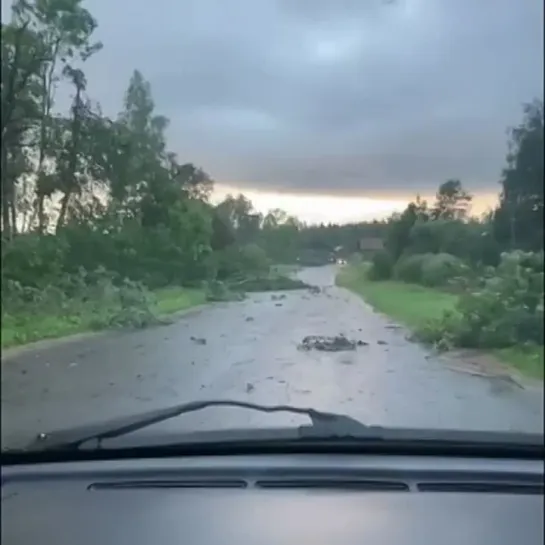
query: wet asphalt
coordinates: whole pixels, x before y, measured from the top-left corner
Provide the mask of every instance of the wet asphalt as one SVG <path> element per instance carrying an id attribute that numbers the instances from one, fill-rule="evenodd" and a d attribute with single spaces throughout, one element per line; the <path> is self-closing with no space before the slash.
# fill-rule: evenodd
<path id="1" fill-rule="evenodd" d="M 215 304 L 193 310 L 176 319 L 172 324 L 134 332 L 110 333 L 77 340 L 48 342 L 33 348 L 5 352 L 2 357 L 1 413 L 2 448 L 22 446 L 39 432 L 70 427 L 194 400 L 211 399 L 236 399 L 268 404 L 291 404 L 348 414 L 368 424 L 390 426 L 543 432 L 543 389 L 538 385 L 524 386 L 497 376 L 478 376 L 453 367 L 445 357 L 439 358 L 427 349 L 406 339 L 407 333 L 370 308 L 359 297 L 334 285 L 335 266 L 301 270 L 300 277 L 321 289 L 320 294 L 303 291 L 253 294 L 241 302 Z M 239 409 L 208 409 L 179 418 L 163 426 L 168 431 L 305 424 L 306 418 L 287 414 L 271 415 Z M 353 351 L 335 352 L 300 351 L 297 346 L 306 335 L 342 335 L 369 343 Z"/>

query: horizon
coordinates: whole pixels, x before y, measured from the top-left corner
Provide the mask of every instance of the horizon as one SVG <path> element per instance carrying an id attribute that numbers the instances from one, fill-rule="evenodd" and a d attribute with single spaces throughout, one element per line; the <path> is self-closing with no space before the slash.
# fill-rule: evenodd
<path id="1" fill-rule="evenodd" d="M 385 220 L 389 218 L 392 214 L 402 212 L 410 202 L 414 201 L 416 194 L 402 199 L 373 198 L 360 196 L 345 197 L 330 195 L 308 195 L 259 191 L 216 183 L 211 198 L 211 202 L 216 205 L 229 194 L 234 196 L 242 194 L 251 201 L 254 208 L 258 213 L 265 214 L 271 209 L 280 208 L 289 215 L 295 216 L 301 221 L 310 225 L 331 223 L 336 224 L 359 223 Z M 499 197 L 499 193 L 491 193 L 473 196 L 469 216 L 479 217 L 497 204 Z M 431 205 L 435 199 L 435 194 L 420 196 Z"/>
<path id="2" fill-rule="evenodd" d="M 215 182 L 214 199 L 229 192 L 246 194 L 259 212 L 278 207 L 308 223 L 342 223 L 382 219 L 404 208 L 418 193 L 431 202 L 439 185 L 450 178 L 459 179 L 473 198 L 472 215 L 480 215 L 498 202 L 500 176 L 508 149 L 507 128 L 521 121 L 523 104 L 543 94 L 543 6 L 531 0 L 438 1 L 428 5 L 420 0 L 326 2 L 273 0 L 267 3 L 231 0 L 229 10 L 218 0 L 157 0 L 152 17 L 145 4 L 128 19 L 123 6 L 104 0 L 85 0 L 83 4 L 99 22 L 93 37 L 105 46 L 82 65 L 88 79 L 87 96 L 100 104 L 103 112 L 114 119 L 123 106 L 123 97 L 135 68 L 150 84 L 156 114 L 165 115 L 171 121 L 166 130 L 167 145 L 182 161 L 201 166 Z M 69 87 L 64 81 L 58 88 L 55 111 L 65 111 L 71 102 Z M 239 9 L 250 24 L 229 26 L 224 21 Z M 184 19 L 184 33 L 180 33 L 179 20 Z M 147 35 L 145 44 L 133 37 Z M 12 2 L 1 0 L 4 10 Z"/>

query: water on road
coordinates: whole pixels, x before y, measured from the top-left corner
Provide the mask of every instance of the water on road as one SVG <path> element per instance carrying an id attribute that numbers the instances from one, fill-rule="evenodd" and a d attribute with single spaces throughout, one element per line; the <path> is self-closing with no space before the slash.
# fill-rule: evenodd
<path id="1" fill-rule="evenodd" d="M 189 312 L 170 325 L 126 333 L 112 333 L 73 341 L 56 341 L 2 355 L 2 447 L 16 446 L 32 439 L 38 432 L 74 426 L 195 400 L 215 398 L 245 400 L 266 404 L 291 404 L 344 413 L 369 424 L 391 426 L 526 431 L 543 432 L 543 389 L 521 386 L 500 377 L 477 376 L 456 370 L 443 358 L 439 359 L 426 349 L 406 339 L 406 332 L 373 310 L 353 294 L 334 285 L 335 266 L 305 269 L 299 275 L 307 282 L 321 288 L 319 293 L 303 291 L 252 294 L 245 301 L 213 305 Z M 238 409 L 209 409 L 170 421 L 167 429 L 186 430 L 302 424 L 305 418 L 289 415 L 269 415 Z M 341 335 L 368 343 L 352 351 L 327 352 L 297 349 L 305 335 Z"/>

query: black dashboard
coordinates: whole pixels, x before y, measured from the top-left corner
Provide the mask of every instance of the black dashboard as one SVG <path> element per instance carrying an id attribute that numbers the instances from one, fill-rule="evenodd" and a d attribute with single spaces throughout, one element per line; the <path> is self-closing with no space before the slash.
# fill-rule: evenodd
<path id="1" fill-rule="evenodd" d="M 465 545 L 542 544 L 544 539 L 543 461 L 490 459 L 348 455 L 301 455 L 223 456 L 193 456 L 173 458 L 59 463 L 2 467 L 2 545 L 75 545 L 228 544 L 247 545 L 298 544 L 404 544 Z"/>

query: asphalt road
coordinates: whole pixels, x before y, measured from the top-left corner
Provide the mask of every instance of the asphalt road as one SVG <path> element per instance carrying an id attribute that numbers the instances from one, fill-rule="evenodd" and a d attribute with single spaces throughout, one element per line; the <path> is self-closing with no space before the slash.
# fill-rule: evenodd
<path id="1" fill-rule="evenodd" d="M 300 275 L 306 281 L 323 289 L 315 295 L 305 291 L 285 292 L 283 300 L 274 300 L 271 293 L 254 294 L 242 302 L 213 305 L 189 312 L 171 324 L 136 332 L 107 334 L 68 342 L 56 341 L 2 355 L 2 447 L 19 446 L 39 433 L 199 399 L 228 398 L 271 404 L 287 403 L 345 413 L 372 425 L 498 430 L 543 431 L 543 388 L 522 386 L 502 376 L 475 376 L 470 366 L 435 356 L 422 347 L 405 339 L 407 334 L 346 290 L 334 286 L 335 266 L 302 270 Z M 238 409 L 206 409 L 164 425 L 170 430 L 205 429 L 251 426 L 273 426 L 304 423 L 304 418 L 285 414 L 269 415 Z M 306 335 L 339 335 L 369 343 L 354 351 L 338 352 L 301 351 L 296 347 Z M 205 338 L 205 345 L 191 338 Z"/>

